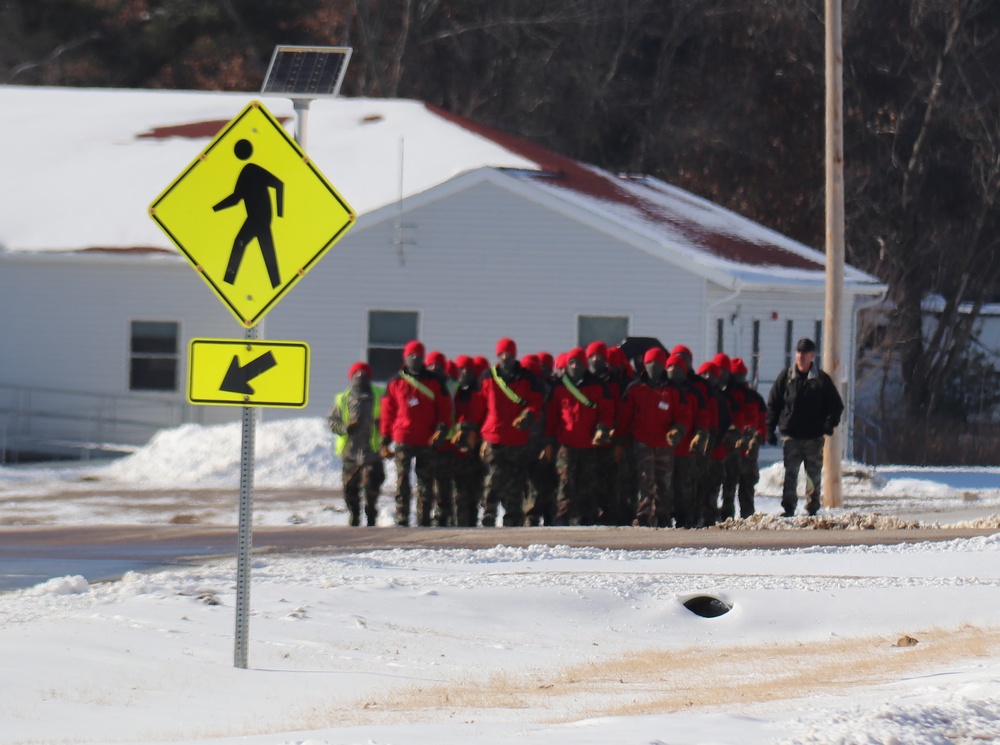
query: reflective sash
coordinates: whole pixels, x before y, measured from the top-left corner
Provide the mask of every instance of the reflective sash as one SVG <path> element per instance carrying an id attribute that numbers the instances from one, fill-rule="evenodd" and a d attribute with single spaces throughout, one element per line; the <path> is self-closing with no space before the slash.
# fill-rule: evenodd
<path id="1" fill-rule="evenodd" d="M 598 406 L 588 399 L 572 382 L 567 374 L 563 374 L 562 381 L 569 392 L 583 405 L 588 408 L 595 408 Z"/>
<path id="2" fill-rule="evenodd" d="M 418 390 L 431 400 L 435 400 L 435 393 L 425 385 L 421 383 L 418 379 L 409 374 L 404 371 L 400 371 L 399 376 L 406 382 Z"/>
<path id="3" fill-rule="evenodd" d="M 495 367 L 490 367 L 493 379 L 507 397 L 513 402 L 519 405 L 523 406 L 528 403 L 514 392 L 499 375 Z"/>

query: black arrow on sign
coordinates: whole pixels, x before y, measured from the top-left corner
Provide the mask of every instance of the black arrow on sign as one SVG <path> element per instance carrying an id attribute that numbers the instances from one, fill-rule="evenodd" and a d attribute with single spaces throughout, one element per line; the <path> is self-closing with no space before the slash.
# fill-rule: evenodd
<path id="1" fill-rule="evenodd" d="M 277 365 L 273 352 L 269 351 L 261 356 L 251 361 L 246 366 L 240 367 L 238 356 L 234 355 L 233 359 L 221 385 L 219 390 L 238 394 L 251 395 L 255 392 L 248 382 Z"/>

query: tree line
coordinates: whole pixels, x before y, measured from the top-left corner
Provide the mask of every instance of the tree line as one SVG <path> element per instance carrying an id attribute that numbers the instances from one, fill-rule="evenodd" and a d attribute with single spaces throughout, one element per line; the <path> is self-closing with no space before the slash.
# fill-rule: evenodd
<path id="1" fill-rule="evenodd" d="M 642 172 L 680 186 L 822 250 L 824 243 L 824 0 L 8 0 L 0 5 L 0 81 L 11 84 L 238 90 L 258 91 L 275 43 L 347 45 L 356 49 L 342 92 L 349 95 L 422 99 L 615 172 Z M 846 242 L 848 262 L 878 277 L 889 286 L 886 322 L 871 325 L 865 349 L 869 360 L 895 360 L 903 373 L 905 413 L 916 420 L 982 411 L 988 373 L 997 389 L 988 353 L 973 346 L 974 327 L 984 304 L 998 299 L 1000 215 L 1000 4 L 993 0 L 843 0 Z M 921 303 L 930 295 L 941 299 L 929 329 Z"/>

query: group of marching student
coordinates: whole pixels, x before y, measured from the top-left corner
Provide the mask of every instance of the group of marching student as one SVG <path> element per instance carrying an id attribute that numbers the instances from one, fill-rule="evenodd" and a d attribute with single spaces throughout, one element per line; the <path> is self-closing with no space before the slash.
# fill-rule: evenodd
<path id="1" fill-rule="evenodd" d="M 747 383 L 747 369 L 743 361 L 720 353 L 694 370 L 690 349 L 677 345 L 670 354 L 657 346 L 645 352 L 640 369 L 633 369 L 621 349 L 598 342 L 553 357 L 545 352 L 518 357 L 515 341 L 505 338 L 496 345 L 496 362 L 462 355 L 451 361 L 414 340 L 404 347 L 402 369 L 384 388 L 372 382 L 369 365 L 359 362 L 350 368 L 351 387 L 338 395 L 327 418 L 343 465 L 343 487 L 352 525 L 375 525 L 377 500 L 385 477 L 383 459 L 394 459 L 397 479 L 395 521 L 400 526 L 411 525 L 411 472 L 415 476 L 417 524 L 423 526 L 495 527 L 502 506 L 502 525 L 622 525 L 690 528 L 708 526 L 736 515 L 737 495 L 741 518 L 753 513 L 759 449 L 767 433 L 765 401 Z"/>

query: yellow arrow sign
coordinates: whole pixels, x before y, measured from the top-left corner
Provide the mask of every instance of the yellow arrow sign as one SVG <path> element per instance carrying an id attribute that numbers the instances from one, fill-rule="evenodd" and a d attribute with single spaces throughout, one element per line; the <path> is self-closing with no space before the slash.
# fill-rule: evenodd
<path id="1" fill-rule="evenodd" d="M 244 327 L 254 327 L 279 300 L 352 226 L 357 215 L 281 125 L 260 102 L 254 101 L 222 129 L 205 149 L 149 207 L 150 215 Z"/>
<path id="2" fill-rule="evenodd" d="M 193 404 L 301 408 L 308 404 L 309 346 L 303 342 L 214 339 L 192 339 L 189 348 L 188 383 L 188 401 Z"/>

